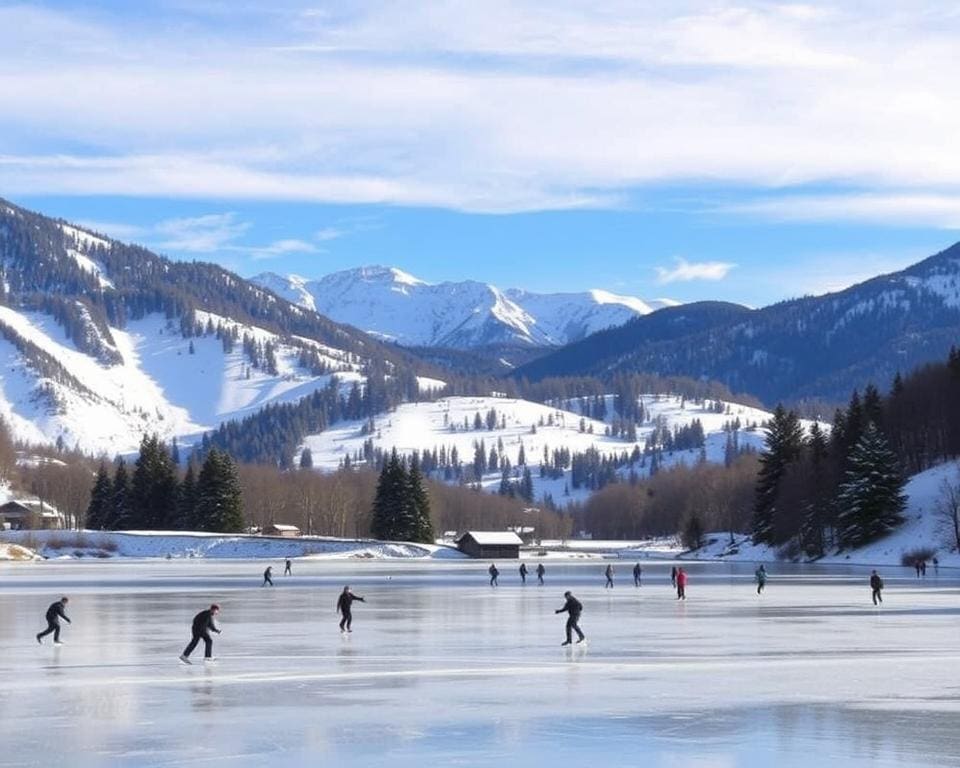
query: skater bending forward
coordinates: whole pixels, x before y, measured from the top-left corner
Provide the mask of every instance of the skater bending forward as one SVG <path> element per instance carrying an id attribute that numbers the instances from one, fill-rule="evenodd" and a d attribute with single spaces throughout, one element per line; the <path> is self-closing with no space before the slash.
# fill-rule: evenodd
<path id="1" fill-rule="evenodd" d="M 579 626 L 579 620 L 583 607 L 581 603 L 574 597 L 570 591 L 564 592 L 565 602 L 563 607 L 554 612 L 558 614 L 566 612 L 568 616 L 565 630 L 566 634 L 566 638 L 562 645 L 569 645 L 572 641 L 572 632 L 575 631 L 578 636 L 578 643 L 583 642 L 585 637 Z"/>
<path id="2" fill-rule="evenodd" d="M 47 628 L 36 635 L 37 642 L 42 645 L 42 638 L 52 633 L 54 634 L 54 645 L 61 645 L 60 638 L 60 629 L 61 631 L 60 618 L 70 623 L 72 622 L 65 613 L 65 607 L 69 601 L 68 597 L 64 596 L 59 600 L 51 604 L 48 608 L 45 616 L 47 623 Z"/>
<path id="3" fill-rule="evenodd" d="M 341 632 L 352 632 L 351 626 L 352 624 L 352 601 L 366 602 L 363 597 L 354 595 L 350 590 L 350 586 L 345 586 L 337 601 L 337 611 L 342 617 L 339 626 Z"/>
<path id="4" fill-rule="evenodd" d="M 205 660 L 212 660 L 212 650 L 213 642 L 209 632 L 220 634 L 220 630 L 215 625 L 214 618 L 220 611 L 219 605 L 213 603 L 209 609 L 202 611 L 195 616 L 192 623 L 192 639 L 180 656 L 180 660 L 187 664 L 191 663 L 188 658 L 200 641 L 204 642 L 204 654 Z"/>

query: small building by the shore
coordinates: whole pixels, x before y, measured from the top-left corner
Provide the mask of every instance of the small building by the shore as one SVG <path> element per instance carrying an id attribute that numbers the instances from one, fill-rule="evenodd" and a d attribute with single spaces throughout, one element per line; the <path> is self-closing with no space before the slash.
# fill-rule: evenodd
<path id="1" fill-rule="evenodd" d="M 64 517 L 60 512 L 50 505 L 38 499 L 22 499 L 10 501 L 0 506 L 0 529 L 13 530 L 59 530 L 65 527 Z"/>
<path id="2" fill-rule="evenodd" d="M 519 548 L 523 543 L 520 537 L 513 531 L 466 531 L 455 541 L 459 550 L 470 557 L 481 559 L 519 559 Z"/>
<path id="3" fill-rule="evenodd" d="M 285 524 L 273 523 L 264 527 L 261 535 L 289 538 L 299 537 L 302 533 L 297 526 Z"/>

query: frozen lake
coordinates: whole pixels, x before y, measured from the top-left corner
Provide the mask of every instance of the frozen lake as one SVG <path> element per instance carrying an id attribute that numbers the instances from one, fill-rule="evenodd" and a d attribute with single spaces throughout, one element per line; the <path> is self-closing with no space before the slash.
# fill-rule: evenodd
<path id="1" fill-rule="evenodd" d="M 601 563 L 547 563 L 547 586 L 520 586 L 515 563 L 501 562 L 501 587 L 488 588 L 484 562 L 296 561 L 292 577 L 282 577 L 282 563 L 274 564 L 276 588 L 260 588 L 261 561 L 46 562 L 0 566 L 0 765 L 141 766 L 533 766 L 545 765 L 616 766 L 953 766 L 960 764 L 960 574 L 944 569 L 920 582 L 906 569 L 885 569 L 885 605 L 872 608 L 865 568 L 773 567 L 765 595 L 757 597 L 748 566 L 691 563 L 687 603 L 674 600 L 667 563 L 644 563 L 644 587 L 633 588 L 629 563 L 618 562 L 616 588 L 604 590 Z M 192 616 L 214 600 L 222 605 L 215 665 L 202 664 L 202 645 L 189 668 L 178 663 Z M 554 615 L 569 587 L 583 603 L 587 647 L 560 648 L 565 616 Z M 47 605 L 62 594 L 71 596 L 63 648 L 35 644 Z M 340 636 L 334 604 L 344 583 L 369 600 L 355 605 L 353 635 Z"/>

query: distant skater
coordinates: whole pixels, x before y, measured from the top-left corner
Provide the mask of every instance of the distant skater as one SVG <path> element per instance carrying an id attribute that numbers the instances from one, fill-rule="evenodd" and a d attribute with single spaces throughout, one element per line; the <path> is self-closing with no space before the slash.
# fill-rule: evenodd
<path id="1" fill-rule="evenodd" d="M 687 582 L 687 574 L 682 567 L 677 569 L 676 578 L 677 600 L 685 600 L 685 589 Z"/>
<path id="2" fill-rule="evenodd" d="M 915 566 L 916 578 L 920 579 L 921 575 L 921 564 L 919 559 L 915 561 Z"/>
<path id="3" fill-rule="evenodd" d="M 365 598 L 353 594 L 350 590 L 350 586 L 345 586 L 337 601 L 337 612 L 342 616 L 339 626 L 341 632 L 352 632 L 352 603 L 355 601 L 365 602 Z"/>
<path id="4" fill-rule="evenodd" d="M 206 662 L 213 659 L 212 652 L 213 642 L 209 632 L 220 634 L 220 631 L 213 620 L 220 610 L 219 604 L 212 604 L 209 609 L 201 611 L 192 620 L 192 638 L 179 658 L 183 663 L 190 664 L 189 657 L 200 641 L 204 641 L 204 658 Z"/>
<path id="5" fill-rule="evenodd" d="M 641 587 L 641 582 L 642 570 L 640 564 L 636 563 L 633 569 L 633 575 L 635 587 Z"/>
<path id="6" fill-rule="evenodd" d="M 614 588 L 614 583 L 613 578 L 614 572 L 612 564 L 608 564 L 605 571 L 605 575 L 606 579 L 605 588 Z"/>
<path id="7" fill-rule="evenodd" d="M 285 561 L 285 567 L 284 574 L 285 576 L 292 575 L 292 562 L 288 557 Z"/>
<path id="8" fill-rule="evenodd" d="M 566 638 L 562 645 L 565 646 L 571 644 L 572 640 L 572 632 L 575 631 L 578 636 L 578 643 L 583 642 L 585 637 L 579 626 L 579 619 L 583 609 L 582 604 L 574 597 L 570 591 L 564 592 L 565 604 L 562 608 L 555 611 L 556 615 L 564 612 L 568 613 L 568 617 L 565 630 Z"/>
<path id="9" fill-rule="evenodd" d="M 767 579 L 767 573 L 763 564 L 761 564 L 755 573 L 755 576 L 757 584 L 757 594 L 759 595 L 763 593 Z"/>
<path id="10" fill-rule="evenodd" d="M 51 604 L 48 608 L 45 615 L 47 623 L 47 628 L 36 635 L 37 643 L 42 644 L 42 638 L 52 633 L 54 636 L 54 645 L 58 646 L 62 645 L 60 638 L 60 629 L 61 631 L 60 619 L 64 620 L 68 623 L 72 623 L 65 613 L 65 608 L 69 601 L 69 597 L 63 596 L 61 599 Z"/>
<path id="11" fill-rule="evenodd" d="M 938 574 L 939 570 L 939 561 L 937 557 L 934 557 L 932 561 L 934 568 L 935 574 Z"/>
<path id="12" fill-rule="evenodd" d="M 545 568 L 543 564 L 539 563 L 536 570 L 539 585 L 542 586 L 544 585 Z"/>
<path id="13" fill-rule="evenodd" d="M 672 587 L 675 588 L 677 587 L 677 576 L 678 570 L 676 566 L 673 566 L 671 572 L 671 579 Z"/>
<path id="14" fill-rule="evenodd" d="M 521 563 L 519 570 L 520 577 L 524 586 L 526 583 L 526 579 L 528 572 L 527 568 L 525 563 Z"/>
<path id="15" fill-rule="evenodd" d="M 883 582 L 876 570 L 873 570 L 870 579 L 870 585 L 872 592 L 872 599 L 875 606 L 882 603 L 882 591 L 884 587 Z"/>
<path id="16" fill-rule="evenodd" d="M 272 579 L 272 566 L 268 566 L 264 572 L 263 576 L 264 580 L 262 586 L 268 586 L 266 585 L 274 586 Z"/>
<path id="17" fill-rule="evenodd" d="M 925 579 L 927 567 L 926 562 L 925 560 L 921 560 L 920 563 L 920 569 L 921 577 Z"/>
<path id="18" fill-rule="evenodd" d="M 490 577 L 490 586 L 494 587 L 498 586 L 498 581 L 499 571 L 496 567 L 495 564 L 491 564 L 488 570 Z"/>

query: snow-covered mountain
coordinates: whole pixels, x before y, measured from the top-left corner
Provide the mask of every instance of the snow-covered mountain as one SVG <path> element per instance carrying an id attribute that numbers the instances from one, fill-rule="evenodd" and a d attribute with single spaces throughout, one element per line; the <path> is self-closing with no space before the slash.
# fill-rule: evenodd
<path id="1" fill-rule="evenodd" d="M 331 274 L 317 280 L 266 273 L 255 276 L 252 280 L 287 300 L 379 337 L 410 346 L 447 347 L 462 349 L 502 345 L 513 346 L 550 347 L 570 343 L 599 330 L 620 325 L 633 318 L 677 303 L 667 299 L 648 301 L 598 290 L 575 293 L 541 294 L 514 289 L 502 290 L 490 284 L 475 281 L 428 283 L 398 269 L 385 267 L 364 267 Z"/>

